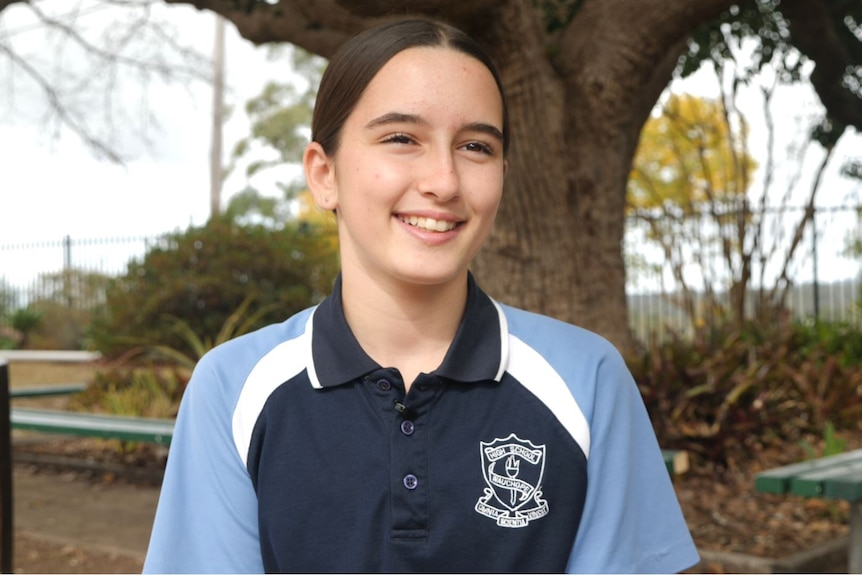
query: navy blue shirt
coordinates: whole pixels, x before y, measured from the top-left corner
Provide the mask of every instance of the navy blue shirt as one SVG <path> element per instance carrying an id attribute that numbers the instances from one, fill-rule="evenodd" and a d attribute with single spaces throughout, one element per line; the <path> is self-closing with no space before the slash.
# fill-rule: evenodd
<path id="1" fill-rule="evenodd" d="M 197 368 L 183 401 L 144 571 L 393 572 L 449 572 L 680 571 L 697 562 L 697 556 L 637 389 L 618 353 L 608 342 L 578 327 L 499 305 L 482 292 L 470 277 L 465 315 L 443 362 L 432 374 L 420 374 L 407 393 L 398 370 L 375 363 L 359 346 L 344 318 L 338 282 L 330 298 L 286 322 L 231 341 L 208 354 Z"/>

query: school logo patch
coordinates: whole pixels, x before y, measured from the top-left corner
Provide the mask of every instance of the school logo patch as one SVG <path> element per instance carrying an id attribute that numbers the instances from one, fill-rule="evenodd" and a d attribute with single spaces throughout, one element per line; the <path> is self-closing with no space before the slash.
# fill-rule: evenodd
<path id="1" fill-rule="evenodd" d="M 546 455 L 546 446 L 534 444 L 527 440 L 522 440 L 513 433 L 503 439 L 497 438 L 490 442 L 480 442 L 482 470 L 487 486 L 475 506 L 475 510 L 482 515 L 495 520 L 498 526 L 516 528 L 527 526 L 530 521 L 544 517 L 548 512 L 548 503 L 541 498 L 542 493 L 541 489 Z"/>

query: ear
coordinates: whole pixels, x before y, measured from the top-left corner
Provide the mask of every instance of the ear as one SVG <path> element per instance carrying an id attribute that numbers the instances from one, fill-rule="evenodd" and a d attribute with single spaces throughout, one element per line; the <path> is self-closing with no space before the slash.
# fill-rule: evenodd
<path id="1" fill-rule="evenodd" d="M 504 160 L 503 165 L 503 176 L 505 177 L 507 174 L 509 166 L 509 164 L 508 160 Z"/>
<path id="2" fill-rule="evenodd" d="M 312 141 L 306 148 L 303 155 L 303 163 L 308 187 L 317 206 L 327 212 L 336 209 L 338 204 L 337 197 L 337 189 L 335 185 L 335 167 L 333 161 L 325 152 L 320 144 Z"/>

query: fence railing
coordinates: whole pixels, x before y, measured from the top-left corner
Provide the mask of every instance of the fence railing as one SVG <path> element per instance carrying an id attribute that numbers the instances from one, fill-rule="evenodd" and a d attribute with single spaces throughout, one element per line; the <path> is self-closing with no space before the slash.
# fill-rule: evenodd
<path id="1" fill-rule="evenodd" d="M 0 309 L 16 309 L 24 307 L 35 301 L 54 301 L 76 309 L 90 309 L 103 301 L 104 294 L 99 285 L 99 278 L 114 277 L 124 274 L 130 261 L 135 258 L 140 258 L 163 236 L 147 236 L 73 239 L 68 235 L 60 240 L 6 245 L 0 245 L 0 299 Z"/>
<path id="2" fill-rule="evenodd" d="M 35 301 L 52 301 L 77 310 L 90 310 L 104 301 L 104 278 L 126 274 L 128 264 L 135 258 L 142 258 L 149 248 L 164 241 L 165 235 L 160 236 L 83 239 L 64 238 L 58 241 L 10 245 L 0 245 L 0 309 L 19 309 Z M 862 323 L 858 309 L 860 286 L 855 262 L 850 261 L 842 279 L 830 281 L 815 279 L 794 286 L 789 290 L 788 306 L 795 317 Z M 664 285 L 659 270 L 651 281 L 644 282 L 642 273 L 629 285 L 628 296 L 630 324 L 635 336 L 642 341 L 665 337 L 671 332 L 685 334 L 691 330 L 692 322 L 678 302 L 678 295 L 671 289 L 645 289 L 643 284 Z M 8 318 L 0 318 L 0 329 L 8 326 Z M 704 304 L 703 296 L 695 294 L 697 305 Z"/>

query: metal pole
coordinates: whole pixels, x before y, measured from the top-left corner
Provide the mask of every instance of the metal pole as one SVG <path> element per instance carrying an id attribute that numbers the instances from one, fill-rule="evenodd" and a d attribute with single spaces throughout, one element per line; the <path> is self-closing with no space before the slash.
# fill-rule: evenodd
<path id="1" fill-rule="evenodd" d="M 0 573 L 13 573 L 13 485 L 11 441 L 9 376 L 8 363 L 0 358 Z"/>
<path id="2" fill-rule="evenodd" d="M 225 19 L 216 14 L 216 24 L 214 49 L 213 105 L 210 177 L 210 210 L 211 218 L 218 216 L 221 212 L 222 166 L 222 130 L 224 119 L 225 47 Z"/>
<path id="3" fill-rule="evenodd" d="M 851 502 L 850 513 L 850 532 L 848 542 L 848 573 L 862 573 L 862 501 Z"/>
<path id="4" fill-rule="evenodd" d="M 815 207 L 813 212 L 811 221 L 812 225 L 812 245 L 813 267 L 813 286 L 814 312 L 815 320 L 820 321 L 820 303 L 818 270 L 817 233 L 816 222 L 817 212 Z"/>
<path id="5" fill-rule="evenodd" d="M 63 241 L 63 257 L 64 265 L 63 270 L 68 271 L 71 267 L 71 239 L 70 235 L 65 235 Z"/>

